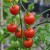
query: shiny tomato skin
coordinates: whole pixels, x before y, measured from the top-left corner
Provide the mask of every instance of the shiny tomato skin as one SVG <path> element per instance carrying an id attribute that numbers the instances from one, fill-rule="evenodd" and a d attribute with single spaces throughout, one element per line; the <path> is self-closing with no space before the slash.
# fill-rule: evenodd
<path id="1" fill-rule="evenodd" d="M 17 30 L 17 26 L 14 24 L 10 24 L 12 23 L 8 24 L 7 29 L 8 31 L 13 33 L 14 32 Z"/>
<path id="2" fill-rule="evenodd" d="M 34 29 L 33 28 L 29 28 L 26 30 L 24 30 L 24 34 L 27 38 L 31 38 L 34 37 L 35 33 Z"/>
<path id="3" fill-rule="evenodd" d="M 13 15 L 17 15 L 19 11 L 20 7 L 17 5 L 13 5 L 15 6 L 11 6 L 10 9 L 10 13 Z"/>
<path id="4" fill-rule="evenodd" d="M 33 42 L 29 37 L 28 39 L 23 41 L 23 43 L 24 47 L 28 48 L 32 47 L 33 43 Z"/>
<path id="5" fill-rule="evenodd" d="M 22 29 L 19 30 L 15 32 L 15 36 L 18 38 L 22 38 L 23 36 Z"/>
<path id="6" fill-rule="evenodd" d="M 35 18 L 33 14 L 32 13 L 28 13 L 28 15 L 25 14 L 24 17 L 24 22 L 29 25 L 33 24 L 35 20 Z"/>

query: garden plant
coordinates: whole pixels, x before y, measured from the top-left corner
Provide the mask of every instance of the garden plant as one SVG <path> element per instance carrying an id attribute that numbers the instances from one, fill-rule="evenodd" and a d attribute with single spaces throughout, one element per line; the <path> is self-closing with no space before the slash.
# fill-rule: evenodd
<path id="1" fill-rule="evenodd" d="M 0 45 L 2 42 L 3 44 L 6 43 L 6 38 L 8 38 L 9 44 L 8 48 L 6 48 L 6 50 L 34 50 L 34 48 L 38 47 L 39 46 L 42 48 L 42 50 L 50 50 L 50 21 L 48 20 L 48 15 L 46 16 L 47 18 L 46 21 L 42 22 L 38 24 L 35 24 L 36 21 L 37 21 L 45 12 L 49 11 L 50 9 L 49 9 L 43 12 L 41 14 L 37 14 L 35 15 L 32 12 L 29 11 L 32 10 L 34 8 L 34 3 L 29 4 L 29 6 L 28 6 L 28 10 L 25 9 L 25 7 L 23 5 L 22 2 L 25 2 L 26 3 L 26 2 L 29 2 L 27 0 L 4 0 L 3 2 L 5 3 L 3 3 L 3 18 L 4 18 L 4 20 L 6 20 L 6 22 L 4 23 L 4 27 L 1 25 L 1 27 L 0 27 Z M 45 44 L 45 47 L 43 47 L 41 46 L 41 42 Z M 22 15 L 23 12 L 22 11 L 22 9 L 24 9 L 24 14 Z M 38 29 L 36 30 L 36 28 Z M 1 22 L 1 21 L 0 21 Z M 35 25 L 34 24 L 35 24 Z M 24 26 L 23 26 L 24 25 Z"/>

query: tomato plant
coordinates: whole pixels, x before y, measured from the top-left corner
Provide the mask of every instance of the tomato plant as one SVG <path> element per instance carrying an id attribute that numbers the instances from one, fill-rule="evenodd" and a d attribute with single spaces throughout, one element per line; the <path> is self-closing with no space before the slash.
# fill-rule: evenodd
<path id="1" fill-rule="evenodd" d="M 33 13 L 25 9 L 25 7 L 24 7 L 22 2 L 24 2 L 27 3 L 28 1 L 27 0 L 14 0 L 12 1 L 12 0 L 8 0 L 8 3 L 7 0 L 4 0 L 4 4 L 3 4 L 4 7 L 3 7 L 3 16 L 4 16 L 4 20 L 6 20 L 6 22 L 4 23 L 5 27 L 2 26 L 0 27 L 0 43 L 6 43 L 7 41 L 6 41 L 8 37 L 8 43 L 9 44 L 8 47 L 5 50 L 32 50 L 38 46 L 40 46 L 43 50 L 50 50 L 50 47 L 49 47 L 50 46 L 50 24 L 47 23 L 50 23 L 50 21 L 48 21 L 48 17 L 47 20 L 41 23 L 37 24 L 34 25 L 35 22 L 37 21 L 37 19 L 39 19 L 43 13 L 44 14 L 45 12 L 49 11 L 50 9 L 49 9 L 41 13 L 41 14 L 36 14 L 35 16 Z M 28 9 L 31 10 L 34 7 L 33 5 L 34 3 L 33 3 L 29 5 Z M 43 47 L 41 46 L 41 42 L 44 43 L 47 46 Z M 24 14 L 23 14 L 22 8 L 24 9 Z M 39 28 L 37 30 L 35 28 Z M 41 25 L 41 24 L 44 24 L 44 25 Z M 12 35 L 11 33 L 13 33 Z M 9 2 L 11 2 L 9 3 Z M 22 28 L 20 29 L 20 28 Z M 33 7 L 32 7 L 33 6 Z M 44 23 L 45 23 L 45 24 Z M 33 27 L 32 26 L 33 26 Z"/>

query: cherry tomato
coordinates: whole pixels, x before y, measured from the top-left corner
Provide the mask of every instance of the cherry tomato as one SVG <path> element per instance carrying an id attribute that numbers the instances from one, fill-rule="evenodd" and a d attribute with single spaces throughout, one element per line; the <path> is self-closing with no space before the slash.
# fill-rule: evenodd
<path id="1" fill-rule="evenodd" d="M 17 5 L 13 5 L 15 6 L 11 6 L 10 9 L 10 13 L 13 15 L 17 15 L 19 11 L 20 7 Z"/>
<path id="2" fill-rule="evenodd" d="M 28 13 L 28 15 L 25 14 L 24 17 L 24 22 L 29 25 L 33 24 L 35 20 L 35 18 L 33 14 L 32 13 Z"/>
<path id="3" fill-rule="evenodd" d="M 15 32 L 15 36 L 18 38 L 22 38 L 23 36 L 22 30 L 20 28 L 19 30 Z"/>
<path id="4" fill-rule="evenodd" d="M 28 38 L 32 38 L 35 34 L 35 33 L 34 29 L 30 28 L 26 29 L 28 30 L 24 30 L 24 35 Z"/>
<path id="5" fill-rule="evenodd" d="M 12 23 L 8 24 L 7 29 L 8 31 L 13 33 L 14 32 L 17 30 L 17 26 L 14 24 L 10 24 Z"/>
<path id="6" fill-rule="evenodd" d="M 33 42 L 29 37 L 27 40 L 23 41 L 23 43 L 24 47 L 28 48 L 32 47 L 33 43 Z"/>
<path id="7" fill-rule="evenodd" d="M 7 0 L 7 2 L 12 2 L 14 0 Z"/>

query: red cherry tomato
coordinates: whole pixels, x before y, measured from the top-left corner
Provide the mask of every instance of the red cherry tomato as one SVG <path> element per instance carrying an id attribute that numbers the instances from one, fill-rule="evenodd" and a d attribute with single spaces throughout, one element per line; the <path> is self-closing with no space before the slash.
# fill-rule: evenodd
<path id="1" fill-rule="evenodd" d="M 17 30 L 17 26 L 14 24 L 10 24 L 12 23 L 8 24 L 7 29 L 8 31 L 13 33 L 14 32 Z"/>
<path id="2" fill-rule="evenodd" d="M 23 43 L 24 47 L 28 48 L 32 47 L 33 43 L 33 42 L 29 37 L 27 40 L 23 41 Z"/>
<path id="3" fill-rule="evenodd" d="M 21 29 L 15 32 L 15 36 L 18 38 L 22 38 L 23 36 L 22 30 Z"/>
<path id="4" fill-rule="evenodd" d="M 11 6 L 10 9 L 10 13 L 13 15 L 17 15 L 19 11 L 19 9 L 20 9 L 18 5 L 13 5 L 15 6 Z"/>
<path id="5" fill-rule="evenodd" d="M 24 22 L 29 25 L 33 24 L 35 20 L 34 15 L 32 13 L 28 13 L 28 15 L 25 14 L 24 17 Z"/>
<path id="6" fill-rule="evenodd" d="M 32 38 L 35 34 L 35 33 L 34 29 L 30 28 L 26 29 L 28 30 L 24 30 L 24 35 L 28 38 Z"/>

